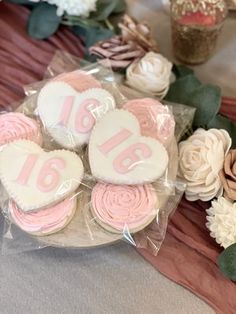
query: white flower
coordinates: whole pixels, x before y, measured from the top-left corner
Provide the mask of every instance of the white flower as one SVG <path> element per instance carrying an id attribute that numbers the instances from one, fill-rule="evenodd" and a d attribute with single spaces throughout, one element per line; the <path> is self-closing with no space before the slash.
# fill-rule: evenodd
<path id="1" fill-rule="evenodd" d="M 126 74 L 127 84 L 132 87 L 142 92 L 149 93 L 156 96 L 160 98 L 164 98 L 168 91 L 171 79 L 171 75 L 172 63 L 167 60 L 166 58 L 159 54 L 153 52 L 149 52 L 141 59 L 136 63 L 132 63 L 128 68 Z"/>
<path id="2" fill-rule="evenodd" d="M 57 6 L 57 14 L 60 16 L 66 13 L 69 15 L 73 15 L 77 16 L 88 17 L 90 13 L 91 12 L 96 10 L 96 4 L 97 0 L 44 0 L 49 3 Z M 39 2 L 39 0 L 30 0 L 34 2 Z"/>
<path id="3" fill-rule="evenodd" d="M 224 198 L 225 197 L 221 197 L 216 200 L 212 201 L 212 207 L 207 210 L 206 211 L 208 215 L 207 217 L 207 221 L 206 225 L 210 232 L 211 237 L 215 238 L 217 243 L 226 248 L 232 244 L 236 243 L 236 203 L 232 203 Z"/>
<path id="4" fill-rule="evenodd" d="M 222 195 L 223 188 L 220 180 L 219 173 L 223 166 L 225 156 L 228 152 L 231 146 L 231 139 L 227 131 L 223 130 L 211 129 L 207 131 L 203 129 L 198 129 L 195 133 L 186 140 L 179 144 L 179 176 L 186 184 L 186 192 L 185 190 L 186 198 L 190 201 L 194 201 L 199 199 L 203 201 L 208 201 L 218 196 Z"/>

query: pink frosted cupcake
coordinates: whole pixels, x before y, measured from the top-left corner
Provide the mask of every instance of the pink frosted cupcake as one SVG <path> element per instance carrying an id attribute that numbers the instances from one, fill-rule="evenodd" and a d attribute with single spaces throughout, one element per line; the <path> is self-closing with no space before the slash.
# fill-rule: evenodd
<path id="1" fill-rule="evenodd" d="M 32 141 L 36 143 L 41 146 L 42 144 L 42 136 L 39 124 L 38 122 L 28 117 L 21 113 L 14 112 L 8 113 L 0 115 L 0 146 L 5 144 L 11 142 L 15 140 L 24 139 Z"/>

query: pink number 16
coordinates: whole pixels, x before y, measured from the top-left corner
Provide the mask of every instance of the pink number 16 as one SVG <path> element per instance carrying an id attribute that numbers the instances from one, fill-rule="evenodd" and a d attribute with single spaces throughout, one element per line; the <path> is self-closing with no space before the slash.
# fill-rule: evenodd
<path id="1" fill-rule="evenodd" d="M 79 133 L 86 133 L 90 132 L 93 127 L 95 123 L 95 119 L 91 111 L 100 106 L 100 103 L 95 99 L 86 99 L 81 104 L 80 103 L 76 114 L 75 121 L 75 130 Z M 68 122 L 71 115 L 71 111 L 72 111 L 75 99 L 75 96 L 67 96 L 63 105 L 60 117 L 60 123 L 65 126 L 68 125 Z"/>
<path id="2" fill-rule="evenodd" d="M 132 144 L 126 149 L 119 153 L 117 157 L 113 160 L 113 166 L 116 171 L 121 174 L 124 174 L 131 171 L 143 162 L 143 159 L 146 159 L 152 156 L 152 152 L 149 146 L 144 143 L 137 142 Z M 118 146 L 127 140 L 133 135 L 128 129 L 123 129 L 115 135 L 110 138 L 106 142 L 99 146 L 99 149 L 102 154 L 106 156 Z"/>
<path id="3" fill-rule="evenodd" d="M 59 169 L 64 169 L 66 165 L 65 161 L 63 159 L 59 158 L 52 158 L 48 160 L 44 163 L 44 164 L 40 170 L 36 181 L 36 185 L 38 189 L 40 191 L 45 193 L 50 192 L 55 189 L 58 185 L 60 181 L 60 174 L 58 170 Z M 27 158 L 18 177 L 15 181 L 20 185 L 27 186 L 29 180 L 33 170 L 38 160 L 39 156 L 38 154 L 30 154 Z"/>

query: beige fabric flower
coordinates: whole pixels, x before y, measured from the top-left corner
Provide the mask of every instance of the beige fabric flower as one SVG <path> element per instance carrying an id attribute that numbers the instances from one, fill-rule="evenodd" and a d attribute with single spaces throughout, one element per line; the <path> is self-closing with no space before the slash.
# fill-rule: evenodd
<path id="1" fill-rule="evenodd" d="M 186 184 L 186 192 L 185 190 L 186 198 L 190 201 L 194 201 L 199 199 L 203 201 L 208 201 L 223 194 L 223 190 L 219 174 L 220 171 L 223 167 L 224 159 L 231 146 L 231 139 L 227 131 L 223 130 L 211 129 L 207 131 L 203 129 L 199 129 L 185 141 L 184 141 L 179 144 L 179 176 Z"/>
<path id="2" fill-rule="evenodd" d="M 172 63 L 160 54 L 152 52 L 149 52 L 141 59 L 136 63 L 131 64 L 128 68 L 126 74 L 127 84 L 135 89 L 139 90 L 139 91 L 151 94 L 159 98 L 164 98 L 168 91 L 171 79 L 171 75 Z"/>
<path id="3" fill-rule="evenodd" d="M 224 196 L 229 199 L 233 201 L 236 201 L 236 148 L 235 150 L 231 150 L 226 157 L 224 163 L 224 167 L 220 172 L 220 178 L 223 185 L 224 191 Z"/>
<path id="4" fill-rule="evenodd" d="M 217 243 L 226 248 L 232 244 L 236 243 L 236 203 L 233 203 L 227 200 L 223 197 L 221 197 L 216 200 L 212 201 L 212 206 L 206 211 L 208 215 L 207 217 L 207 221 L 206 225 L 210 232 L 211 237 L 215 238 Z"/>

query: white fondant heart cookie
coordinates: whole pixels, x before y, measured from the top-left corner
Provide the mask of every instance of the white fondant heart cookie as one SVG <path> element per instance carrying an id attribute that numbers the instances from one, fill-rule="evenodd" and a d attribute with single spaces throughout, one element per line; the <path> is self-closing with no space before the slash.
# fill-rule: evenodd
<path id="1" fill-rule="evenodd" d="M 108 113 L 103 117 L 99 121 L 94 128 L 91 135 L 89 145 L 89 157 L 92 174 L 98 179 L 108 183 L 121 184 L 142 184 L 145 182 L 153 182 L 163 175 L 168 165 L 168 155 L 166 149 L 159 141 L 152 138 L 141 136 L 140 126 L 136 117 L 128 111 L 122 110 L 115 110 Z"/>
<path id="2" fill-rule="evenodd" d="M 83 165 L 81 160 L 75 153 L 64 150 L 57 150 L 49 152 L 45 152 L 41 147 L 31 141 L 23 140 L 18 140 L 4 146 L 0 152 L 0 178 L 9 195 L 24 212 L 32 211 L 55 204 L 64 199 L 78 188 L 81 182 L 83 175 Z"/>
<path id="3" fill-rule="evenodd" d="M 85 92 L 79 93 L 68 84 L 63 82 L 50 82 L 42 88 L 38 96 L 37 107 L 37 111 L 46 129 L 49 133 L 56 141 L 58 143 L 64 147 L 70 149 L 74 149 L 88 142 L 90 135 L 96 121 L 107 112 L 115 108 L 115 101 L 112 95 L 104 89 L 100 88 L 94 88 L 86 90 Z"/>

